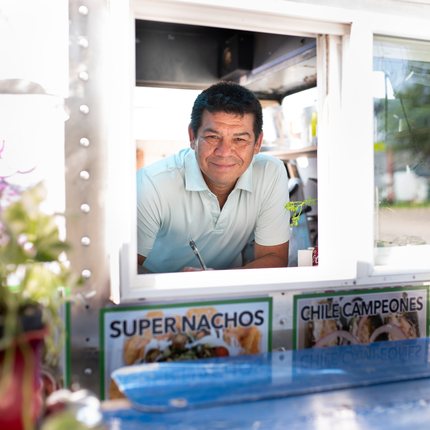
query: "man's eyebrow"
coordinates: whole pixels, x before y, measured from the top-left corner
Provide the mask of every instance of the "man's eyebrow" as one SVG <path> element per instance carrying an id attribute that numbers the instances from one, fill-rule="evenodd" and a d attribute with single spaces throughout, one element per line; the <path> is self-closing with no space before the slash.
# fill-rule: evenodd
<path id="1" fill-rule="evenodd" d="M 208 127 L 210 128 L 204 129 L 202 133 L 211 133 L 215 134 L 220 135 L 220 133 L 218 130 Z M 235 133 L 232 135 L 235 137 L 243 136 L 248 135 L 246 136 L 252 137 L 250 133 L 245 131 L 241 132 Z"/>
<path id="2" fill-rule="evenodd" d="M 216 134 L 221 134 L 218 131 L 212 128 L 208 128 L 203 130 L 204 133 L 208 132 Z"/>
<path id="3" fill-rule="evenodd" d="M 248 132 L 241 132 L 239 133 L 234 133 L 233 136 L 240 136 L 249 135 L 247 136 L 252 137 L 250 133 Z"/>

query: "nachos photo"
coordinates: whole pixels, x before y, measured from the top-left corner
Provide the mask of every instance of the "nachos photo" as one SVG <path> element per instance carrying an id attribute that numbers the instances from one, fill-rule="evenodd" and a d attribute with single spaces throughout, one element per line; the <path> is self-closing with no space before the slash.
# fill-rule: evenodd
<path id="1" fill-rule="evenodd" d="M 180 331 L 180 316 L 175 316 L 177 333 L 158 335 L 152 336 L 149 329 L 141 335 L 136 335 L 124 340 L 124 365 L 129 365 L 141 363 L 165 362 L 191 360 L 205 358 L 242 355 L 260 353 L 261 349 L 260 342 L 262 335 L 259 329 L 255 326 L 218 329 L 206 325 L 197 330 L 184 332 Z M 189 321 L 200 321 L 205 314 L 208 321 L 217 313 L 216 308 L 205 308 L 190 309 L 186 314 Z M 216 316 L 215 320 L 216 326 L 220 325 L 221 316 Z M 155 316 L 148 312 L 147 317 Z"/>

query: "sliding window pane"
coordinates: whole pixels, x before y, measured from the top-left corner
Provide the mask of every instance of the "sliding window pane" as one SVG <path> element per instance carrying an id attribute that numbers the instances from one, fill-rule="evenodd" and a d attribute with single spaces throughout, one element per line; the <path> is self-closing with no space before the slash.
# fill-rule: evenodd
<path id="1" fill-rule="evenodd" d="M 426 250 L 426 245 L 430 243 L 430 42 L 375 36 L 374 41 L 373 93 L 374 99 L 374 152 L 375 174 L 375 265 L 408 265 L 416 254 Z"/>

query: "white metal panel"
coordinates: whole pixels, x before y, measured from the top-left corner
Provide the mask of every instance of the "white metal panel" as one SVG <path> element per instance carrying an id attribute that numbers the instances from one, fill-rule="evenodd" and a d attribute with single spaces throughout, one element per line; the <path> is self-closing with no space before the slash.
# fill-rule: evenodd
<path id="1" fill-rule="evenodd" d="M 428 29 L 430 17 L 430 3 L 427 9 L 427 13 L 423 15 L 422 19 L 412 18 L 408 18 L 407 15 L 401 17 L 388 15 L 384 17 L 377 15 L 372 15 L 366 16 L 366 21 L 373 34 L 405 38 L 410 38 L 424 40 L 430 40 L 430 35 Z"/>
<path id="2" fill-rule="evenodd" d="M 157 21 L 240 29 L 244 30 L 293 35 L 297 36 L 314 37 L 318 34 L 329 34 L 342 35 L 349 32 L 349 21 L 339 8 L 332 8 L 310 5 L 301 5 L 290 1 L 274 0 L 267 0 L 263 2 L 253 2 L 238 0 L 204 1 L 162 0 L 131 0 L 131 6 L 137 19 L 143 19 Z"/>
<path id="3" fill-rule="evenodd" d="M 109 249 L 111 257 L 110 271 L 111 281 L 111 299 L 115 302 L 119 302 L 120 296 L 121 259 L 126 260 L 121 255 L 121 250 L 124 242 L 129 243 L 136 227 L 135 211 L 130 211 L 130 202 L 135 205 L 135 148 L 132 131 L 133 127 L 133 100 L 135 77 L 135 20 L 134 15 L 126 2 L 111 0 L 109 7 L 109 45 L 111 54 L 108 58 L 108 69 L 106 86 L 109 90 L 109 139 L 107 143 L 109 170 L 109 194 L 107 198 L 108 209 L 107 214 L 109 237 Z"/>
<path id="4" fill-rule="evenodd" d="M 109 295 L 110 271 L 108 242 L 111 228 L 108 228 L 106 198 L 109 192 L 107 181 L 109 179 L 107 141 L 108 137 L 107 118 L 109 102 L 109 93 L 106 89 L 110 83 L 107 79 L 112 77 L 106 73 L 107 67 L 106 61 L 109 48 L 106 42 L 108 13 L 105 0 L 92 1 L 90 7 L 83 7 L 80 1 L 70 0 L 68 18 L 65 23 L 69 30 L 69 65 L 70 95 L 66 102 L 70 118 L 65 124 L 66 174 L 66 196 L 67 238 L 73 247 L 69 256 L 72 267 L 85 277 L 85 285 L 74 287 L 71 294 L 80 300 L 70 304 L 70 325 L 67 340 L 69 344 L 69 373 L 65 383 L 77 389 L 81 386 L 96 386 L 98 382 L 99 309 L 109 304 Z M 80 174 L 86 170 L 90 176 L 85 181 Z"/>
<path id="5" fill-rule="evenodd" d="M 373 35 L 366 21 L 358 20 L 352 24 L 350 42 L 350 54 L 346 63 L 343 101 L 343 105 L 346 113 L 343 126 L 343 139 L 348 152 L 344 154 L 343 163 L 348 160 L 349 173 L 344 172 L 346 182 L 343 187 L 344 198 L 347 202 L 347 215 L 350 225 L 345 239 L 346 245 L 351 251 L 351 257 L 357 265 L 357 277 L 369 276 L 373 263 L 373 122 L 373 101 L 370 84 L 373 67 L 372 49 Z"/>
<path id="6" fill-rule="evenodd" d="M 350 199 L 344 199 L 345 180 L 349 175 L 351 167 L 345 161 L 348 157 L 348 145 L 344 140 L 342 129 L 343 118 L 347 113 L 341 103 L 342 38 L 338 36 L 329 35 L 320 38 L 319 49 L 319 54 L 323 59 L 326 69 L 319 75 L 318 82 L 323 78 L 325 87 L 326 95 L 321 101 L 323 105 L 319 120 L 318 163 L 318 180 L 319 230 L 318 234 L 319 248 L 319 268 L 336 273 L 342 273 L 345 278 L 355 278 L 355 267 L 354 260 L 349 251 L 349 242 L 346 237 L 350 231 L 350 221 L 347 215 L 349 211 Z"/>

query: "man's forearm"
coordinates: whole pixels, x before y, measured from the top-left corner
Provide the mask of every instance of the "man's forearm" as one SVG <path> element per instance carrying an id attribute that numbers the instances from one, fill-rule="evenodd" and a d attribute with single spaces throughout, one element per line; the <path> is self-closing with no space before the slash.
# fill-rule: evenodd
<path id="1" fill-rule="evenodd" d="M 263 268 L 270 268 L 287 267 L 288 265 L 288 261 L 286 262 L 280 257 L 278 255 L 268 254 L 253 261 L 240 268 L 240 269 Z"/>
<path id="2" fill-rule="evenodd" d="M 271 246 L 264 246 L 260 245 L 256 242 L 255 244 L 254 255 L 255 260 L 244 266 L 242 268 L 248 269 L 253 268 L 271 268 L 288 267 L 289 243 L 288 241 L 282 244 Z"/>

